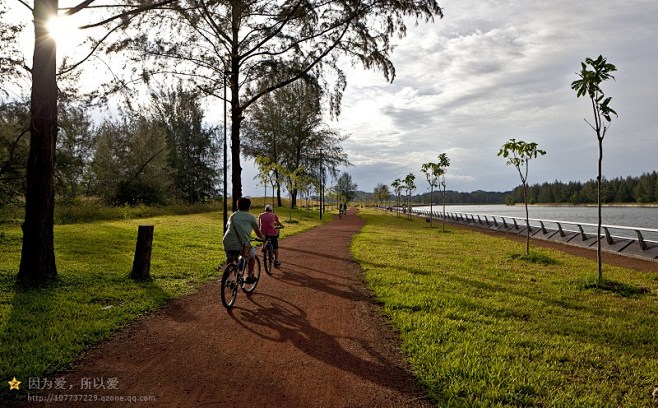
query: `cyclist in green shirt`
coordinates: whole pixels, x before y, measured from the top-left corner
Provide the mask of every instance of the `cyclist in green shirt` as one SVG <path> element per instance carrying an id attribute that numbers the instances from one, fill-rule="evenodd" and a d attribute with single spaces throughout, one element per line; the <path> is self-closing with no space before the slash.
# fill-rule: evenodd
<path id="1" fill-rule="evenodd" d="M 253 275 L 255 255 L 256 253 L 255 248 L 250 245 L 251 230 L 255 231 L 259 239 L 264 240 L 264 236 L 259 230 L 258 222 L 254 216 L 249 213 L 251 202 L 248 198 L 242 197 L 237 201 L 238 211 L 232 214 L 227 223 L 227 230 L 223 238 L 223 246 L 229 260 L 238 256 L 244 247 L 249 247 L 248 275 L 245 279 L 246 284 L 254 283 L 255 279 Z"/>

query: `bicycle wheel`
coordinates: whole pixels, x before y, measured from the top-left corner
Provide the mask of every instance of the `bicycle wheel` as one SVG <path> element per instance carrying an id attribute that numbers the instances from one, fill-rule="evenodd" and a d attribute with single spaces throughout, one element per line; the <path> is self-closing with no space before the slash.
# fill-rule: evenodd
<path id="1" fill-rule="evenodd" d="M 264 250 L 263 257 L 263 262 L 265 270 L 268 275 L 271 275 L 272 273 L 273 256 L 271 244 L 267 243 Z"/>
<path id="2" fill-rule="evenodd" d="M 260 277 L 261 267 L 260 259 L 256 255 L 254 265 L 254 272 L 253 276 L 257 279 L 252 284 L 248 284 L 244 283 L 242 286 L 242 290 L 246 293 L 250 293 L 254 291 L 258 283 Z M 244 279 L 246 279 L 248 272 L 248 266 L 246 266 L 244 274 Z"/>
<path id="3" fill-rule="evenodd" d="M 234 304 L 237 297 L 238 289 L 238 269 L 236 265 L 231 263 L 226 266 L 221 281 L 221 297 L 223 305 L 229 310 Z"/>

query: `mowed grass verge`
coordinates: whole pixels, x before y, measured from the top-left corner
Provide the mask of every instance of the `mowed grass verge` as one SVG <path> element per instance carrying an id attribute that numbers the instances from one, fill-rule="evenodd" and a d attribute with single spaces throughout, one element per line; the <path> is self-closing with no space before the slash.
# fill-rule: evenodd
<path id="1" fill-rule="evenodd" d="M 43 378 L 54 372 L 67 368 L 85 348 L 109 337 L 111 333 L 135 320 L 139 316 L 162 307 L 168 300 L 195 292 L 199 286 L 220 276 L 217 267 L 225 261 L 222 245 L 222 214 L 218 212 L 189 215 L 166 216 L 135 220 L 109 221 L 84 224 L 55 225 L 55 240 L 58 280 L 47 287 L 39 289 L 25 289 L 14 284 L 20 260 L 22 234 L 19 225 L 0 224 L 0 343 L 3 349 L 0 358 L 0 402 L 10 394 L 6 383 L 16 377 L 27 385 L 28 377 Z M 136 282 L 129 278 L 134 255 L 138 225 L 155 225 L 151 266 L 152 281 Z M 317 213 L 305 212 L 301 221 L 298 212 L 294 213 L 294 223 L 288 223 L 288 210 L 280 209 L 277 213 L 286 227 L 281 234 L 283 238 L 317 226 L 320 222 Z"/>
<path id="2" fill-rule="evenodd" d="M 381 212 L 361 211 L 368 223 L 352 243 L 352 251 L 365 272 L 365 278 L 401 336 L 403 350 L 419 380 L 439 407 L 493 407 L 516 406 L 569 407 L 656 407 L 651 393 L 658 382 L 658 279 L 655 275 L 604 265 L 605 289 L 595 288 L 596 262 L 553 250 L 532 248 L 534 262 L 519 259 L 525 245 L 450 225 L 443 234 L 440 226 L 430 229 L 423 219 L 408 220 Z"/>

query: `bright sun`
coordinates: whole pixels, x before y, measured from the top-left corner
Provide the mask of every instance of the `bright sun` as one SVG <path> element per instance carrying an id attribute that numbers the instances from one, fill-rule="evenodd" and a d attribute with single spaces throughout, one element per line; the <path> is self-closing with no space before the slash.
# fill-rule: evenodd
<path id="1" fill-rule="evenodd" d="M 72 19 L 62 16 L 56 16 L 49 19 L 47 27 L 51 37 L 55 40 L 58 46 L 62 46 L 75 40 L 76 33 L 77 29 L 74 25 Z"/>

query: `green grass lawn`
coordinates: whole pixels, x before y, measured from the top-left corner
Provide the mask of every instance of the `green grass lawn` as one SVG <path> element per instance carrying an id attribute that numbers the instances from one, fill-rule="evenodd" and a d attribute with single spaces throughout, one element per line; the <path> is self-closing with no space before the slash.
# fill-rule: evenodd
<path id="1" fill-rule="evenodd" d="M 352 243 L 352 250 L 366 274 L 366 279 L 401 336 L 403 349 L 415 373 L 439 407 L 480 407 L 525 406 L 560 407 L 657 407 L 650 394 L 658 382 L 658 279 L 656 275 L 604 265 L 605 286 L 596 288 L 596 262 L 552 250 L 532 248 L 534 263 L 520 258 L 525 245 L 450 225 L 443 234 L 440 226 L 430 229 L 423 219 L 406 220 L 389 214 L 361 211 L 368 224 Z"/>
<path id="2" fill-rule="evenodd" d="M 22 234 L 18 224 L 0 224 L 0 343 L 3 349 L 0 358 L 0 403 L 8 394 L 7 382 L 14 377 L 26 381 L 30 377 L 42 377 L 65 368 L 87 347 L 109 337 L 111 333 L 124 326 L 143 314 L 163 306 L 167 300 L 194 292 L 203 283 L 219 277 L 216 267 L 225 260 L 221 244 L 222 232 L 222 212 L 188 215 L 164 216 L 154 218 L 61 225 L 55 225 L 55 242 L 58 280 L 47 288 L 37 289 L 24 289 L 16 286 L 15 280 L 20 260 Z M 152 280 L 145 282 L 134 282 L 129 278 L 136 244 L 137 228 L 141 224 L 154 226 L 151 272 Z M 282 234 L 284 238 L 320 224 L 317 213 L 305 212 L 301 220 L 299 212 L 293 212 L 293 223 L 288 223 L 288 210 L 278 209 L 278 215 L 286 227 Z"/>
<path id="3" fill-rule="evenodd" d="M 353 242 L 353 251 L 366 273 L 366 278 L 402 336 L 403 346 L 415 373 L 439 406 L 656 407 L 650 394 L 658 380 L 658 277 L 606 265 L 603 272 L 607 282 L 603 289 L 594 287 L 596 262 L 545 249 L 533 249 L 535 263 L 518 258 L 524 244 L 451 226 L 442 234 L 440 226 L 430 229 L 423 219 L 411 221 L 388 214 L 360 211 L 369 222 Z M 103 339 L 141 315 L 163 306 L 167 300 L 194 292 L 201 284 L 218 277 L 215 267 L 224 260 L 221 248 L 221 213 L 210 213 L 55 226 L 55 240 L 59 279 L 50 288 L 23 290 L 13 284 L 20 259 L 21 233 L 17 224 L 0 224 L 0 344 L 4 347 L 0 358 L 0 381 L 42 377 L 67 367 L 87 347 Z M 129 277 L 139 224 L 155 225 L 151 273 L 153 278 L 150 282 L 133 282 Z M 318 225 L 317 213 L 285 226 L 284 237 Z M 8 394 L 7 385 L 0 387 L 0 403 Z M 283 222 L 288 219 L 287 210 L 277 210 Z"/>

